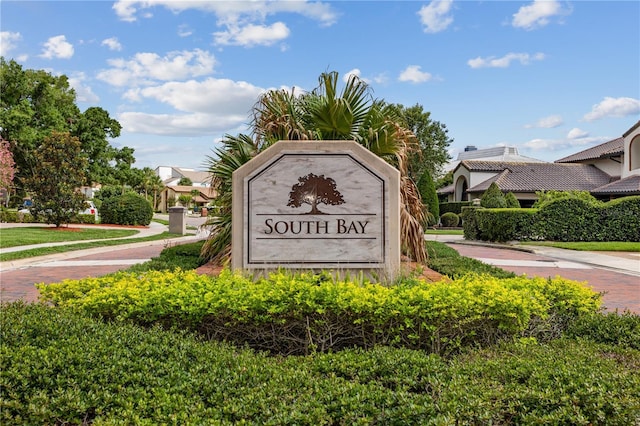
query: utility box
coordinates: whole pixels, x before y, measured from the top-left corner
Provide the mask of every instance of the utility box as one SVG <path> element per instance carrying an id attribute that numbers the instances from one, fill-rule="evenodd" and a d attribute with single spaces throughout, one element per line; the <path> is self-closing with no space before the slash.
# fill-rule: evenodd
<path id="1" fill-rule="evenodd" d="M 186 235 L 186 208 L 181 206 L 174 207 L 169 207 L 169 233 L 175 234 Z"/>

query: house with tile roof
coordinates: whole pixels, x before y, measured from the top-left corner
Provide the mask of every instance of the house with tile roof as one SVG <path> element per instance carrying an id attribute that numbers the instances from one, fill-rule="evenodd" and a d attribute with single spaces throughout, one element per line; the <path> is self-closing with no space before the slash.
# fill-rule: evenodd
<path id="1" fill-rule="evenodd" d="M 640 120 L 623 135 L 623 136 L 550 163 L 538 161 L 498 161 L 487 158 L 462 159 L 453 170 L 453 184 L 438 191 L 439 195 L 447 197 L 447 201 L 470 201 L 481 196 L 494 181 L 503 192 L 512 192 L 519 201 L 522 207 L 529 207 L 537 200 L 536 191 L 547 190 L 583 190 L 588 191 L 598 198 L 606 200 L 629 195 L 640 195 Z"/>
<path id="2" fill-rule="evenodd" d="M 160 166 L 155 169 L 156 174 L 161 178 L 165 186 L 160 195 L 159 211 L 163 213 L 167 212 L 169 207 L 177 204 L 180 196 L 185 195 L 191 197 L 193 201 L 190 206 L 184 206 L 188 208 L 195 206 L 199 209 L 208 205 L 216 196 L 216 191 L 211 186 L 211 176 L 208 172 L 185 168 L 170 166 Z M 192 183 L 191 185 L 178 185 L 183 178 L 189 179 Z"/>

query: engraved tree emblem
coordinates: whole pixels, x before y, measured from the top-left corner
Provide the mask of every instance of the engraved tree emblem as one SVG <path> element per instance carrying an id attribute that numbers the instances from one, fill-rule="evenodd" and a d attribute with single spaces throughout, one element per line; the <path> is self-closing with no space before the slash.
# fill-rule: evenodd
<path id="1" fill-rule="evenodd" d="M 325 214 L 316 207 L 321 203 L 328 205 L 337 205 L 345 203 L 342 194 L 336 188 L 336 182 L 331 178 L 322 175 L 318 176 L 312 173 L 298 179 L 298 183 L 293 185 L 289 197 L 289 201 L 287 206 L 295 207 L 299 207 L 303 204 L 308 204 L 312 207 L 311 211 L 305 214 Z"/>

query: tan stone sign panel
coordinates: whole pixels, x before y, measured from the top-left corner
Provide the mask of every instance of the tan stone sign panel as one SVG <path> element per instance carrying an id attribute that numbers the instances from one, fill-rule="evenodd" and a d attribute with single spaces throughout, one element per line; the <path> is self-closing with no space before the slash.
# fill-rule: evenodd
<path id="1" fill-rule="evenodd" d="M 235 172 L 233 186 L 233 243 L 232 262 L 234 268 L 253 269 L 293 268 L 320 269 L 332 268 L 349 269 L 384 269 L 387 273 L 399 265 L 399 174 L 397 170 L 355 142 L 329 141 L 316 142 L 280 141 Z"/>

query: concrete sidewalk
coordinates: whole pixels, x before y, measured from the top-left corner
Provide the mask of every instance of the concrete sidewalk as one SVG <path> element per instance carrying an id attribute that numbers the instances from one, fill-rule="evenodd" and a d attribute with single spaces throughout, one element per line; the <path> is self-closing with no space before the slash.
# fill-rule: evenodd
<path id="1" fill-rule="evenodd" d="M 564 266 L 570 267 L 573 265 L 586 265 L 610 270 L 622 273 L 640 277 L 640 253 L 634 252 L 602 252 L 570 250 L 544 246 L 512 244 L 502 244 L 474 241 L 466 241 L 462 235 L 441 235 L 427 234 L 425 240 L 432 241 L 436 241 L 448 244 L 470 245 L 521 251 L 534 254 L 559 261 L 570 262 Z M 532 266 L 517 260 L 513 263 L 509 263 L 509 256 L 506 254 L 502 263 L 499 259 L 492 259 L 490 263 L 496 266 L 515 266 L 516 263 L 522 266 Z M 558 266 L 550 264 L 548 266 Z"/>

